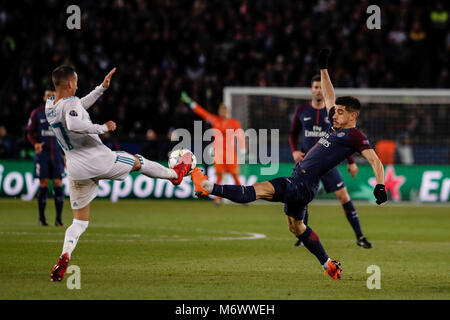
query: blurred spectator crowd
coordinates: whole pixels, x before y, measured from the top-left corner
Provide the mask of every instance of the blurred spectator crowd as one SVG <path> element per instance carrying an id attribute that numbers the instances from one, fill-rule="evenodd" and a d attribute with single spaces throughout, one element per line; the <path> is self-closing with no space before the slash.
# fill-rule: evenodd
<path id="1" fill-rule="evenodd" d="M 0 157 L 28 157 L 30 147 L 25 137 L 26 124 L 32 110 L 42 104 L 43 91 L 51 84 L 50 77 L 52 69 L 62 64 L 71 64 L 76 67 L 79 78 L 78 96 L 83 96 L 100 83 L 112 67 L 118 67 L 111 86 L 90 112 L 93 121 L 99 123 L 114 120 L 119 125 L 113 139 L 121 141 L 147 141 L 144 147 L 155 146 L 154 157 L 163 160 L 167 159 L 168 137 L 174 128 L 192 129 L 194 120 L 200 120 L 179 99 L 181 90 L 185 90 L 207 109 L 214 112 L 222 98 L 222 89 L 226 86 L 263 86 L 308 87 L 312 76 L 317 73 L 316 56 L 322 47 L 329 47 L 333 53 L 330 63 L 330 70 L 335 87 L 408 88 L 450 88 L 448 61 L 450 54 L 450 37 L 448 17 L 448 3 L 444 1 L 428 1 L 400 0 L 371 2 L 358 0 L 324 1 L 261 0 L 257 1 L 217 0 L 176 1 L 172 0 L 125 0 L 75 1 L 82 11 L 81 30 L 68 30 L 66 8 L 74 2 L 50 0 L 42 1 L 1 1 L 0 12 L 1 68 L 2 72 L 0 98 Z M 381 8 L 381 30 L 367 30 L 367 6 L 377 3 Z M 112 141 L 110 147 L 118 147 L 118 141 Z"/>

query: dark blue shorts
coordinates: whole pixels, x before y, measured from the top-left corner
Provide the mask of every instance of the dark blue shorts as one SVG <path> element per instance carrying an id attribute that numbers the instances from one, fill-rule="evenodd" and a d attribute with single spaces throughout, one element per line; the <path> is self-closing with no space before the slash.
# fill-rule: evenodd
<path id="1" fill-rule="evenodd" d="M 344 181 L 343 180 L 337 167 L 334 167 L 334 168 L 327 172 L 321 179 L 323 185 L 326 192 L 327 193 L 334 192 L 344 187 L 345 187 Z"/>
<path id="2" fill-rule="evenodd" d="M 285 177 L 278 178 L 268 181 L 275 187 L 275 194 L 272 201 L 285 203 L 284 210 L 285 214 L 297 220 L 303 220 L 305 214 L 307 210 L 308 203 L 312 201 L 317 192 L 319 182 L 309 181 L 306 176 L 294 172 L 289 178 Z"/>
<path id="3" fill-rule="evenodd" d="M 285 203 L 284 207 L 284 211 L 286 215 L 291 217 L 295 219 L 296 220 L 304 220 L 304 218 L 306 214 L 308 209 L 308 205 L 304 205 L 299 203 Z"/>
<path id="4" fill-rule="evenodd" d="M 61 159 L 52 160 L 46 157 L 37 156 L 35 157 L 34 176 L 35 178 L 44 179 L 61 179 L 64 171 L 64 167 L 63 160 Z"/>

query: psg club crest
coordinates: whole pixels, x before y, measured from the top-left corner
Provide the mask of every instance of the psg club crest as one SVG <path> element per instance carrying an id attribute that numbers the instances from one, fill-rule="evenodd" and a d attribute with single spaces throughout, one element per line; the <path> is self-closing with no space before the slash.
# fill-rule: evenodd
<path id="1" fill-rule="evenodd" d="M 337 132 L 337 137 L 341 138 L 341 137 L 345 136 L 345 132 L 339 132 L 338 134 Z"/>

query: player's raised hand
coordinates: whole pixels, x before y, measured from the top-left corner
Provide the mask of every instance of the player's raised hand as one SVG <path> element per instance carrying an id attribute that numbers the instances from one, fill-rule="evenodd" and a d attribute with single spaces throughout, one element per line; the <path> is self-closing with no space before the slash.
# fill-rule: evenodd
<path id="1" fill-rule="evenodd" d="M 320 53 L 319 54 L 318 59 L 317 61 L 320 69 L 326 69 L 328 68 L 327 63 L 328 65 L 328 60 L 330 53 L 331 52 L 327 49 L 321 49 Z"/>
<path id="2" fill-rule="evenodd" d="M 351 175 L 352 178 L 354 178 L 358 172 L 358 168 L 356 164 L 354 163 L 350 163 L 352 164 L 348 164 L 348 166 L 347 170 Z"/>
<path id="3" fill-rule="evenodd" d="M 116 67 L 114 67 L 105 77 L 103 82 L 102 85 L 104 88 L 108 88 L 110 84 L 111 79 L 116 70 Z"/>
<path id="4" fill-rule="evenodd" d="M 115 131 L 117 126 L 116 127 L 116 123 L 113 121 L 109 121 L 105 123 L 106 127 L 107 125 L 108 131 Z"/>
<path id="5" fill-rule="evenodd" d="M 182 101 L 187 104 L 192 108 L 190 109 L 194 109 L 197 104 L 196 102 L 191 99 L 185 91 L 183 91 L 180 98 L 181 100 Z"/>
<path id="6" fill-rule="evenodd" d="M 184 90 L 181 94 L 180 100 L 181 99 L 184 103 L 188 104 L 191 104 L 193 101 Z"/>

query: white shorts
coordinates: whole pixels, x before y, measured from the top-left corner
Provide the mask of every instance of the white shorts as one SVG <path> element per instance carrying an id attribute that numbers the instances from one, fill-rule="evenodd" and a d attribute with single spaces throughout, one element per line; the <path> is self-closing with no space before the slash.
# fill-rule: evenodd
<path id="1" fill-rule="evenodd" d="M 111 169 L 106 173 L 92 178 L 81 180 L 74 180 L 69 176 L 70 187 L 69 190 L 71 209 L 81 209 L 87 206 L 98 194 L 98 186 L 99 180 L 117 180 L 122 181 L 127 177 L 134 165 L 135 157 L 128 153 L 121 151 L 117 151 L 117 157 Z"/>

